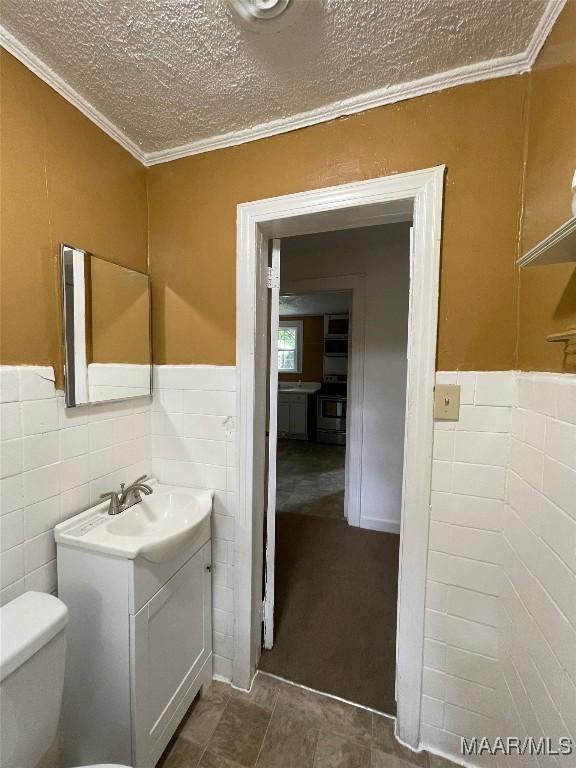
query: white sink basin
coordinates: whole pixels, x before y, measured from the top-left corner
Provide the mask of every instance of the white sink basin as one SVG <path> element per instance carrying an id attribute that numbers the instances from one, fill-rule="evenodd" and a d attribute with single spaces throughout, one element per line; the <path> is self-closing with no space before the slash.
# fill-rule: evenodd
<path id="1" fill-rule="evenodd" d="M 152 562 L 163 562 L 177 555 L 179 551 L 190 545 L 211 514 L 213 495 L 212 491 L 152 483 L 153 493 L 125 511 L 115 516 L 108 515 L 108 502 L 96 506 L 55 527 L 55 539 L 58 544 L 83 548 L 132 559 L 140 557 Z"/>

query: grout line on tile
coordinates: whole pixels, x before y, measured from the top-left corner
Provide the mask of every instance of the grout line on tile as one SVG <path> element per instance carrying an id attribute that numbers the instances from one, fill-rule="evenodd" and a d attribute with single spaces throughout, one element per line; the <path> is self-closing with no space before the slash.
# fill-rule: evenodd
<path id="1" fill-rule="evenodd" d="M 264 743 L 272 721 L 278 703 L 279 697 L 279 693 L 274 702 L 266 728 L 260 745 L 256 759 L 253 765 L 256 767 L 258 764 Z M 253 685 L 256 675 L 254 675 L 251 686 L 250 690 L 252 689 Z"/>

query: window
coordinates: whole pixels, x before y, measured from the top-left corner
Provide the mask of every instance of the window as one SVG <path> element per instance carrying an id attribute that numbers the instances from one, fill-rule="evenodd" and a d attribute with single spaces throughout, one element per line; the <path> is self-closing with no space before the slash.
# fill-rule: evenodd
<path id="1" fill-rule="evenodd" d="M 283 372 L 300 373 L 302 369 L 302 345 L 303 325 L 302 321 L 280 321 L 278 332 L 278 371 Z"/>

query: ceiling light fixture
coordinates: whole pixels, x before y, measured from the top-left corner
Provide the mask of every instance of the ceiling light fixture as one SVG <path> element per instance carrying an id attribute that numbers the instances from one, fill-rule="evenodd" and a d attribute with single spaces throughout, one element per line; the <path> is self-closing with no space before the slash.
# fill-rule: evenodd
<path id="1" fill-rule="evenodd" d="M 287 9 L 292 0 L 228 0 L 231 6 L 246 22 L 260 22 L 274 19 L 281 15 Z"/>

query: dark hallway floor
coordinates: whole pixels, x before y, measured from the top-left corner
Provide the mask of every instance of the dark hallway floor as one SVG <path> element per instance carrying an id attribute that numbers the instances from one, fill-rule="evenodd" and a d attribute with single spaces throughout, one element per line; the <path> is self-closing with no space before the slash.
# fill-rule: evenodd
<path id="1" fill-rule="evenodd" d="M 399 535 L 370 531 L 351 527 L 343 520 L 280 512 L 277 516 L 275 623 L 275 643 L 272 651 L 263 651 L 260 668 L 264 671 L 391 715 L 395 715 L 395 649 Z"/>
<path id="2" fill-rule="evenodd" d="M 277 512 L 287 512 L 338 519 L 344 519 L 345 463 L 345 447 L 298 440 L 282 439 L 277 442 Z"/>

